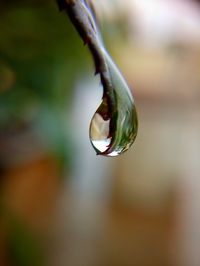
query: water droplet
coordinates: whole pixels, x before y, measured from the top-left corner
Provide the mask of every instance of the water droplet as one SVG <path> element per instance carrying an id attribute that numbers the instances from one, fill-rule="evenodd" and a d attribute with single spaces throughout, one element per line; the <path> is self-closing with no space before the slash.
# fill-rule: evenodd
<path id="1" fill-rule="evenodd" d="M 104 49 L 104 54 L 107 68 L 103 74 L 103 97 L 102 102 L 92 118 L 90 125 L 90 139 L 92 144 L 98 155 L 111 156 L 115 156 L 119 155 L 129 149 L 133 143 L 136 137 L 137 133 L 138 126 L 137 115 L 135 106 L 134 101 L 131 94 L 129 89 L 124 79 L 110 57 Z"/>
<path id="2" fill-rule="evenodd" d="M 92 10 L 86 0 L 69 1 L 63 0 L 57 0 L 59 7 L 61 10 L 65 9 L 71 21 L 74 25 L 83 41 L 88 46 L 93 58 L 95 64 L 96 72 L 100 77 L 103 88 L 103 93 L 102 102 L 92 118 L 90 125 L 90 139 L 93 146 L 97 153 L 97 154 L 107 156 L 116 156 L 128 150 L 136 138 L 138 126 L 137 115 L 133 98 L 128 86 L 122 75 L 105 49 L 101 35 L 96 24 L 96 19 L 94 18 Z"/>

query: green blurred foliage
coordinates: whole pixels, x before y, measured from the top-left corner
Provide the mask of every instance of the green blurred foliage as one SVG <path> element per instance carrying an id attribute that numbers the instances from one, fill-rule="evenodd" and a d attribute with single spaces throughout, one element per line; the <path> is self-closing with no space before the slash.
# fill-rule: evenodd
<path id="1" fill-rule="evenodd" d="M 61 171 L 66 164 L 68 167 L 73 157 L 73 148 L 71 138 L 69 113 L 74 85 L 76 81 L 80 76 L 83 71 L 87 71 L 88 56 L 87 49 L 84 49 L 83 44 L 65 14 L 60 13 L 55 1 L 33 1 L 17 1 L 13 2 L 5 1 L 0 1 L 0 140 L 6 143 L 10 138 L 17 139 L 20 133 L 28 130 L 39 137 L 41 142 L 45 148 L 47 154 L 50 154 L 59 162 Z M 25 225 L 20 223 L 18 219 L 9 219 L 8 226 L 8 234 L 9 256 L 11 260 L 11 265 L 22 266 L 32 265 L 37 266 L 42 265 L 41 250 L 38 240 L 34 239 L 32 233 Z M 0 165 L 2 166 L 1 158 L 4 158 L 3 149 L 0 152 Z M 22 142 L 21 145 L 28 145 Z"/>
<path id="2" fill-rule="evenodd" d="M 38 240 L 33 234 L 29 228 L 23 223 L 20 223 L 18 219 L 12 219 L 9 224 L 8 243 L 8 249 L 10 261 L 10 265 L 17 266 L 25 266 L 29 265 L 38 266 L 44 266 L 45 264 L 44 258 L 41 245 L 40 245 Z"/>
<path id="3" fill-rule="evenodd" d="M 70 156 L 69 153 L 73 150 L 70 148 L 71 139 L 64 137 L 71 131 L 66 132 L 67 115 L 70 105 L 74 84 L 88 61 L 88 56 L 87 52 L 74 29 L 65 15 L 60 13 L 55 2 L 51 1 L 28 1 L 30 2 L 17 1 L 13 4 L 2 1 L 0 4 L 0 103 L 0 133 L 10 130 L 14 132 L 19 128 L 28 127 L 39 132 L 42 139 L 46 142 L 46 146 L 49 151 L 55 153 L 57 158 L 68 160 Z"/>

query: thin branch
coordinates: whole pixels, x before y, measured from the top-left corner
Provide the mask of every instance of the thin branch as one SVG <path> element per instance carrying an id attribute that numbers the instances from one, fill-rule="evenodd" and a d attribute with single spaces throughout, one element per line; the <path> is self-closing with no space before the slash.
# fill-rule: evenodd
<path id="1" fill-rule="evenodd" d="M 61 11 L 64 10 L 67 12 L 68 16 L 78 32 L 84 43 L 85 44 L 87 44 L 92 54 L 95 65 L 95 70 L 96 68 L 95 74 L 100 73 L 100 74 L 105 71 L 106 65 L 103 53 L 102 52 L 102 47 L 101 38 L 96 25 L 94 17 L 87 1 L 83 0 L 56 0 Z"/>
<path id="2" fill-rule="evenodd" d="M 105 57 L 105 49 L 97 26 L 91 9 L 87 1 L 85 0 L 56 0 L 61 11 L 65 10 L 72 23 L 75 27 L 83 41 L 89 48 L 93 58 L 95 66 L 95 74 L 100 74 L 100 78 L 103 86 L 103 99 L 107 102 L 108 106 L 108 113 L 110 114 L 115 111 L 117 105 L 116 102 L 115 91 L 114 93 L 111 79 Z M 113 91 L 113 93 L 109 92 Z"/>

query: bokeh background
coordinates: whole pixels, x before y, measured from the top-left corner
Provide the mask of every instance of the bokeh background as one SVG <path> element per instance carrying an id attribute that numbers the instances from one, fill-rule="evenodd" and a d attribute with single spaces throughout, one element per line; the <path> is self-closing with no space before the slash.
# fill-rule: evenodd
<path id="1" fill-rule="evenodd" d="M 133 91 L 139 118 L 139 132 L 134 146 L 125 154 L 116 158 L 97 157 L 88 140 L 88 130 L 90 119 L 100 102 L 102 91 L 98 76 L 93 76 L 94 70 L 90 55 L 64 13 L 59 12 L 54 0 L 31 1 L 19 0 L 12 2 L 1 0 L 0 5 L 0 266 L 200 266 L 200 260 L 200 11 L 199 1 L 185 0 L 109 0 L 93 1 L 106 46 L 123 73 Z"/>

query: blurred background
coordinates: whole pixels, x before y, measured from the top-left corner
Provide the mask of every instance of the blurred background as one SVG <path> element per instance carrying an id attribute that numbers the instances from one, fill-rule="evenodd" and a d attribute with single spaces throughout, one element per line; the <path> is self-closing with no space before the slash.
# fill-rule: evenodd
<path id="1" fill-rule="evenodd" d="M 200 266 L 200 258 L 200 102 L 200 1 L 184 0 L 110 0 L 93 1 L 106 46 L 123 73 L 133 92 L 137 107 L 139 119 L 139 131 L 135 144 L 127 153 L 116 158 L 97 157 L 88 140 L 88 131 L 90 120 L 101 100 L 102 90 L 98 76 L 94 77 L 93 63 L 90 55 L 64 13 L 59 12 L 54 0 L 30 1 L 17 0 L 13 3 L 3 0 L 0 3 L 0 266 Z"/>

